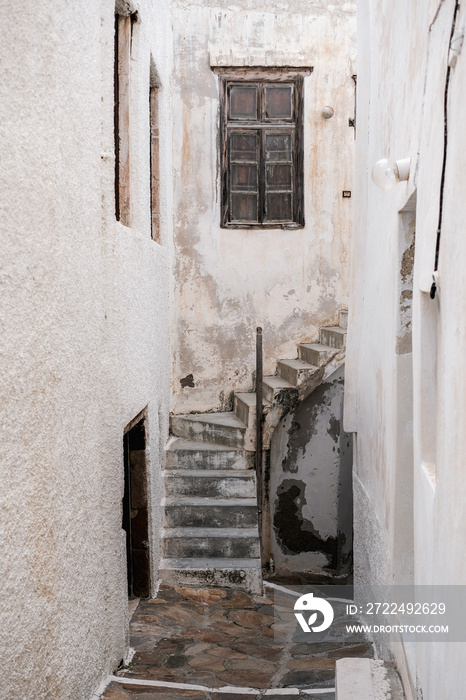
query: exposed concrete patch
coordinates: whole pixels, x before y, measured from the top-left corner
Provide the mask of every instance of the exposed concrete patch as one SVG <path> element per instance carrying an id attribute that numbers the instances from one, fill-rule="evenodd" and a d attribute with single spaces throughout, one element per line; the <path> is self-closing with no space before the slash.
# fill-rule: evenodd
<path id="1" fill-rule="evenodd" d="M 132 0 L 115 0 L 115 13 L 121 16 L 128 16 L 137 12 L 139 8 L 139 3 Z"/>
<path id="2" fill-rule="evenodd" d="M 371 666 L 372 682 L 374 690 L 374 695 L 377 700 L 381 700 L 385 699 L 390 700 L 391 696 L 390 691 L 390 682 L 388 678 L 387 670 L 382 660 L 371 660 Z"/>
<path id="3" fill-rule="evenodd" d="M 399 278 L 399 303 L 397 325 L 396 354 L 405 354 L 412 351 L 412 315 L 413 293 L 413 280 L 415 249 L 415 227 L 416 221 L 415 212 L 407 211 L 409 212 L 402 212 L 399 224 L 399 256 L 401 254 Z"/>
<path id="4" fill-rule="evenodd" d="M 304 482 L 297 480 L 284 480 L 279 488 L 275 506 L 273 525 L 279 543 L 285 554 L 298 554 L 304 552 L 323 552 L 328 555 L 328 569 L 336 569 L 337 545 L 337 538 L 328 537 L 325 541 L 314 527 L 311 521 L 304 518 L 302 512 L 303 506 L 306 502 L 305 495 L 306 486 Z"/>

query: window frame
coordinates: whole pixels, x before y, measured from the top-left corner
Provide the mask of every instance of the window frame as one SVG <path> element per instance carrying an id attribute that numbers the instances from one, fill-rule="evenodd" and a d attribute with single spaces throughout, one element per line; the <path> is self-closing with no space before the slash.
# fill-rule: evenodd
<path id="1" fill-rule="evenodd" d="M 312 73 L 312 68 L 250 68 L 214 68 L 220 79 L 220 157 L 221 179 L 221 227 L 235 229 L 295 229 L 304 227 L 304 169 L 303 132 L 304 110 L 304 77 Z M 245 132 L 260 134 L 260 141 L 258 158 L 258 222 L 231 220 L 230 155 L 228 145 L 229 134 Z M 265 139 L 266 135 L 275 132 L 290 132 L 292 136 L 292 187 L 293 191 L 292 218 L 288 221 L 279 221 L 267 220 L 266 205 L 266 194 Z M 238 82 L 244 86 L 253 85 L 259 87 L 257 111 L 258 119 L 254 120 L 229 118 L 230 95 L 231 87 Z M 265 112 L 265 91 L 267 84 L 278 84 L 293 85 L 292 107 L 293 113 L 291 118 L 267 118 Z"/>
<path id="2" fill-rule="evenodd" d="M 136 14 L 121 15 L 116 12 L 115 17 L 114 48 L 114 139 L 115 161 L 114 187 L 115 201 L 115 219 L 125 226 L 130 227 L 132 218 L 131 183 L 131 60 L 133 24 L 137 19 Z"/>

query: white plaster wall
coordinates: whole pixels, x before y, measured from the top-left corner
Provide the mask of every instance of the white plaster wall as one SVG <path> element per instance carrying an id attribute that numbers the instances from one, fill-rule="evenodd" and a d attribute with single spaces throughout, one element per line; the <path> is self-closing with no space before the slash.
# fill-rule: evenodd
<path id="1" fill-rule="evenodd" d="M 176 51 L 172 81 L 177 106 L 174 127 L 175 201 L 175 223 L 173 341 L 173 410 L 177 413 L 231 408 L 231 392 L 251 390 L 254 365 L 255 326 L 264 327 L 264 373 L 275 374 L 277 359 L 296 357 L 296 343 L 317 338 L 320 326 L 338 322 L 338 309 L 347 305 L 347 253 L 350 236 L 352 199 L 342 199 L 342 190 L 352 190 L 352 158 L 355 132 L 347 123 L 354 114 L 355 34 L 355 3 L 293 0 L 269 4 L 253 0 L 233 5 L 222 0 L 191 3 L 173 0 L 173 22 Z M 305 228 L 297 230 L 230 230 L 220 228 L 219 115 L 218 79 L 209 63 L 225 65 L 313 66 L 313 73 L 305 79 L 304 146 Z M 326 121 L 320 114 L 327 103 L 334 107 L 336 116 Z M 194 387 L 180 387 L 180 380 L 193 373 Z"/>
<path id="2" fill-rule="evenodd" d="M 0 194 L 2 254 L 0 267 L 1 441 L 0 513 L 2 604 L 0 608 L 0 643 L 2 650 L 1 700 L 88 700 L 102 678 L 114 669 L 125 653 L 128 639 L 124 534 L 121 528 L 121 501 L 123 493 L 123 428 L 147 406 L 148 448 L 151 485 L 153 577 L 156 586 L 161 454 L 167 430 L 169 392 L 168 305 L 168 250 L 150 240 L 148 83 L 151 50 L 162 79 L 162 114 L 170 113 L 165 91 L 170 65 L 168 12 L 162 2 L 142 2 L 133 38 L 132 83 L 133 226 L 128 229 L 115 222 L 113 184 L 113 52 L 114 6 L 112 1 L 71 3 L 48 0 L 42 3 L 28 3 L 3 15 L 1 44 L 0 131 L 2 146 Z M 162 127 L 164 145 L 162 161 L 170 179 L 169 127 Z M 165 239 L 169 239 L 167 184 L 163 195 Z"/>
<path id="3" fill-rule="evenodd" d="M 358 138 L 356 146 L 355 205 L 345 403 L 345 429 L 357 432 L 355 492 L 355 573 L 357 585 L 414 579 L 416 583 L 466 584 L 465 558 L 457 554 L 463 550 L 466 531 L 464 508 L 464 432 L 466 389 L 464 312 L 465 298 L 464 190 L 466 175 L 464 164 L 464 130 L 460 124 L 464 113 L 465 56 L 463 52 L 451 72 L 448 108 L 448 143 L 439 272 L 439 291 L 434 302 L 427 295 L 432 281 L 443 152 L 443 105 L 449 41 L 455 4 L 452 0 L 408 3 L 382 0 L 359 0 Z M 423 700 L 462 697 L 466 680 L 464 644 L 417 644 L 414 661 L 405 662 L 402 645 L 394 645 L 390 651 L 398 661 L 407 690 Z M 412 206 L 412 194 L 416 191 L 416 240 L 413 294 L 413 354 L 395 355 L 398 314 L 399 265 L 398 250 L 401 211 Z M 370 182 L 370 170 L 379 157 L 412 158 L 410 181 L 384 193 Z M 461 6 L 456 28 L 464 27 L 466 16 Z M 411 531 L 414 556 L 410 552 Z M 413 425 L 411 437 L 407 426 Z"/>

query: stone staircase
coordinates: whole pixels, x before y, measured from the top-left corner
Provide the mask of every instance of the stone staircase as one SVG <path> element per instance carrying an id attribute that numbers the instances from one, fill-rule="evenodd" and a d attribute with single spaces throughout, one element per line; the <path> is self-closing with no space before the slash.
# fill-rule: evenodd
<path id="1" fill-rule="evenodd" d="M 255 474 L 254 468 L 256 395 L 249 391 L 234 394 L 234 410 L 229 412 L 177 415 L 170 417 L 171 437 L 167 446 L 164 475 L 165 487 L 165 519 L 163 535 L 163 556 L 158 576 L 165 582 L 177 585 L 214 585 L 240 588 L 259 593 L 262 585 Z M 264 449 L 268 447 L 274 429 L 282 417 L 311 392 L 343 363 L 347 322 L 347 311 L 339 312 L 339 326 L 320 328 L 320 343 L 303 343 L 298 346 L 298 359 L 278 361 L 276 375 L 263 377 Z"/>

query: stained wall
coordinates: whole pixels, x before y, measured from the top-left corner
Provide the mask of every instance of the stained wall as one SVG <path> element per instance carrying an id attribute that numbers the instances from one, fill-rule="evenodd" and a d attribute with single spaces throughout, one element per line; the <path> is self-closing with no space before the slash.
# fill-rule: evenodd
<path id="1" fill-rule="evenodd" d="M 302 580 L 316 575 L 325 581 L 351 572 L 352 536 L 352 493 L 351 482 L 352 460 L 352 436 L 343 432 L 342 421 L 344 382 L 344 368 L 340 368 L 284 418 L 276 428 L 271 441 L 270 462 L 270 512 L 271 550 L 274 574 L 292 579 L 297 576 Z"/>
<path id="2" fill-rule="evenodd" d="M 172 409 L 175 413 L 232 409 L 231 392 L 251 390 L 253 385 L 255 327 L 264 327 L 264 373 L 275 374 L 277 358 L 295 358 L 297 342 L 317 339 L 319 327 L 338 322 L 338 310 L 347 304 L 347 256 L 350 237 L 352 198 L 342 198 L 342 190 L 352 190 L 352 158 L 355 133 L 348 120 L 354 116 L 355 32 L 355 7 L 354 3 L 292 0 L 266 6 L 257 0 L 249 0 L 235 5 L 222 1 L 203 0 L 194 4 L 178 0 L 172 1 L 175 54 L 172 84 L 176 104 L 174 130 L 175 195 L 172 342 L 173 356 Z M 304 159 L 305 225 L 302 229 L 233 230 L 220 228 L 219 79 L 213 69 L 219 66 L 288 66 L 313 68 L 312 73 L 304 79 Z M 329 104 L 336 110 L 333 118 L 323 119 L 322 109 Z"/>

